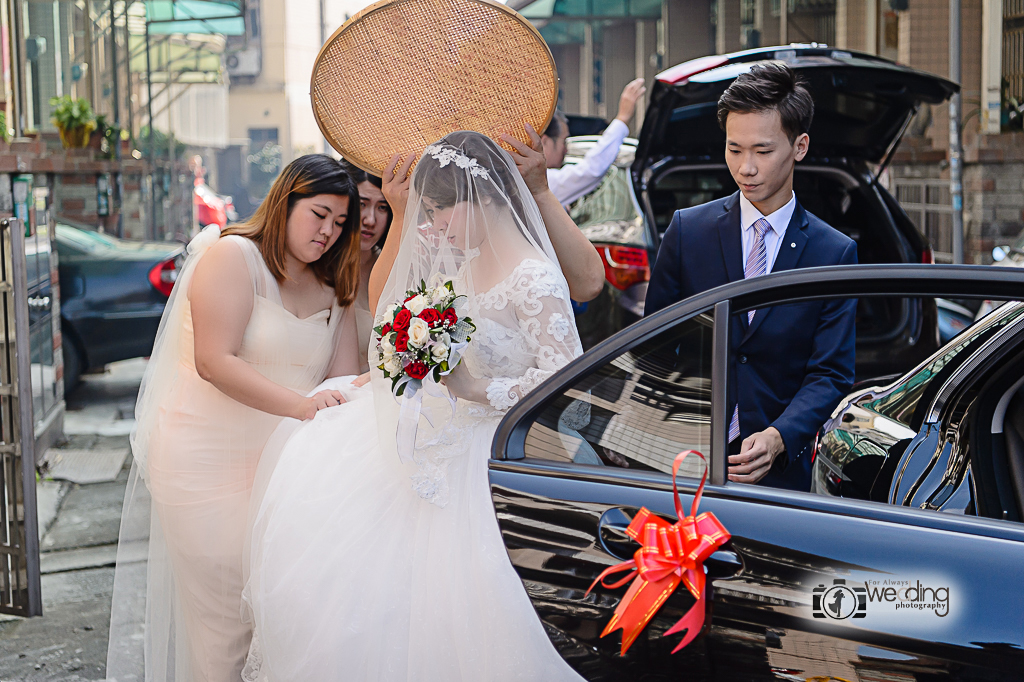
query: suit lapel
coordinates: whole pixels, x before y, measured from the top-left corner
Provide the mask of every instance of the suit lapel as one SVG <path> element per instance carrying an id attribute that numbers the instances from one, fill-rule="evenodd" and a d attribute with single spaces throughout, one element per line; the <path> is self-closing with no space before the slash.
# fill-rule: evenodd
<path id="1" fill-rule="evenodd" d="M 718 218 L 717 225 L 728 282 L 734 282 L 744 280 L 740 219 L 739 192 L 730 196 L 724 205 L 724 211 Z"/>
<path id="2" fill-rule="evenodd" d="M 776 259 L 771 271 L 773 273 L 780 272 L 792 269 L 796 266 L 808 240 L 806 229 L 808 222 L 806 214 L 799 202 L 797 202 L 793 216 L 782 239 Z M 744 338 L 744 342 L 753 335 L 765 318 L 771 312 L 772 308 L 757 310 Z"/>

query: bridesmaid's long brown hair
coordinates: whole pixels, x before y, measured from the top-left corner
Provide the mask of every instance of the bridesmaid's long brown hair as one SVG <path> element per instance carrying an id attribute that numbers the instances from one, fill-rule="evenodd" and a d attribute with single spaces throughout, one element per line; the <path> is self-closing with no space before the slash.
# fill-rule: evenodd
<path id="1" fill-rule="evenodd" d="M 356 186 L 341 162 L 322 154 L 311 154 L 297 158 L 286 166 L 253 216 L 247 221 L 226 227 L 221 236 L 232 234 L 248 238 L 256 243 L 269 270 L 279 283 L 288 277 L 284 269 L 288 218 L 296 202 L 301 199 L 323 194 L 349 197 L 348 214 L 341 234 L 333 246 L 309 266 L 320 282 L 334 289 L 339 306 L 347 306 L 353 301 L 359 284 L 360 262 L 359 224 L 360 214 L 359 198 Z"/>

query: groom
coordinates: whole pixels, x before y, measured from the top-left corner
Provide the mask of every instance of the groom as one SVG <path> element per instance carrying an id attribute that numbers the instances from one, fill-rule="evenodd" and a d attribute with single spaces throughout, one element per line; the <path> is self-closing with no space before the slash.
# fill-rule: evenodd
<path id="1" fill-rule="evenodd" d="M 753 66 L 726 89 L 718 103 L 718 120 L 726 135 L 726 163 L 740 191 L 726 198 L 676 212 L 663 239 L 648 290 L 645 314 L 650 315 L 676 302 L 726 283 L 795 268 L 857 263 L 856 243 L 803 209 L 793 193 L 794 167 L 807 153 L 814 104 L 808 91 L 787 66 L 777 62 Z M 730 355 L 727 396 L 729 413 L 729 480 L 806 491 L 810 489 L 810 445 L 816 433 L 851 386 L 854 378 L 856 301 L 835 299 L 749 311 L 734 315 L 730 323 Z"/>

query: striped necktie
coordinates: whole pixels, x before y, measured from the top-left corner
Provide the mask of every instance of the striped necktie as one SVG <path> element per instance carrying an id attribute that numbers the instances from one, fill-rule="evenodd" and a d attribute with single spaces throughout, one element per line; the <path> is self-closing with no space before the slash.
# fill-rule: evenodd
<path id="1" fill-rule="evenodd" d="M 754 238 L 749 252 L 744 271 L 744 278 L 748 279 L 765 275 L 767 271 L 767 251 L 764 237 L 771 228 L 770 223 L 763 217 L 757 220 L 752 226 L 754 234 Z M 734 409 L 729 429 L 728 439 L 730 443 L 740 436 L 738 417 L 738 403 Z M 748 323 L 752 323 L 756 311 L 752 310 L 747 312 L 748 318 Z"/>

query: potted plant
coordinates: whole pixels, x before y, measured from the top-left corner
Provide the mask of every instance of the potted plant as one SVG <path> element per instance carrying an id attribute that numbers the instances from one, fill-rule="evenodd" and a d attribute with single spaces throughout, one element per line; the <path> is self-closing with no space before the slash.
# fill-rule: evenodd
<path id="1" fill-rule="evenodd" d="M 52 119 L 59 131 L 62 143 L 65 148 L 83 148 L 88 144 L 91 133 L 96 127 L 95 117 L 91 106 L 87 100 L 81 98 L 75 99 L 69 96 L 62 96 L 49 99 L 52 110 Z"/>

